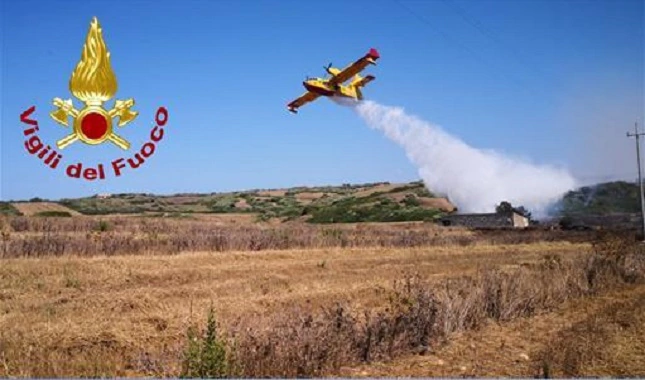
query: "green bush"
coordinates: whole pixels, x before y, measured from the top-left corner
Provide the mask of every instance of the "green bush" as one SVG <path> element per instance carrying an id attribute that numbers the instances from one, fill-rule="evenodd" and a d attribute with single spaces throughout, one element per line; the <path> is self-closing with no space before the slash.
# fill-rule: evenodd
<path id="1" fill-rule="evenodd" d="M 109 222 L 102 220 L 100 221 L 99 221 L 95 228 L 95 231 L 101 232 L 105 232 L 109 230 L 110 228 Z"/>
<path id="2" fill-rule="evenodd" d="M 11 203 L 7 202 L 0 202 L 0 215 L 17 216 L 21 216 L 22 214 L 19 210 L 14 207 Z"/>
<path id="3" fill-rule="evenodd" d="M 218 213 L 225 213 L 236 212 L 235 203 L 237 202 L 237 198 L 233 196 L 227 196 L 218 197 L 211 200 L 209 205 L 211 212 Z"/>
<path id="4" fill-rule="evenodd" d="M 637 184 L 623 181 L 616 181 L 589 186 L 585 186 L 569 192 L 565 194 L 561 201 L 560 208 L 561 208 L 560 215 L 600 215 L 614 213 L 635 213 L 640 211 L 640 205 L 639 188 Z"/>
<path id="5" fill-rule="evenodd" d="M 411 207 L 415 207 L 420 206 L 420 203 L 417 197 L 411 194 L 407 194 L 403 200 L 402 202 L 407 206 Z"/>
<path id="6" fill-rule="evenodd" d="M 379 199 L 376 203 L 373 199 L 357 198 L 349 197 L 340 200 L 326 207 L 314 208 L 308 208 L 307 213 L 313 215 L 307 222 L 314 223 L 346 223 L 369 222 L 391 222 L 414 221 L 426 221 L 433 220 L 440 212 L 434 209 L 425 209 L 421 207 L 416 207 L 403 206 L 389 199 Z"/>
<path id="7" fill-rule="evenodd" d="M 201 332 L 194 326 L 189 327 L 187 333 L 187 346 L 184 352 L 182 367 L 181 378 L 222 378 L 229 377 L 234 367 L 230 365 L 225 342 L 219 339 L 217 335 L 217 329 L 214 310 L 211 306 L 208 313 L 207 323 L 205 329 Z"/>
<path id="8" fill-rule="evenodd" d="M 43 217 L 70 217 L 72 216 L 69 212 L 65 211 L 55 211 L 51 210 L 53 211 L 43 211 L 35 213 L 34 216 Z"/>

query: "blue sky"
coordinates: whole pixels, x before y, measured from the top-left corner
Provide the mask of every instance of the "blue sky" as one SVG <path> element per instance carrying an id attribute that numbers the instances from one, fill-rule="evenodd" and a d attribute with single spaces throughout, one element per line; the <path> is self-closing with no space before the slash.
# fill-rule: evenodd
<path id="1" fill-rule="evenodd" d="M 327 62 L 341 68 L 374 47 L 382 54 L 377 66 L 368 70 L 377 77 L 364 91 L 365 97 L 385 105 L 405 107 L 405 111 L 437 124 L 474 147 L 499 151 L 536 162 L 567 167 L 581 180 L 590 182 L 637 176 L 633 141 L 624 136 L 637 120 L 644 123 L 644 3 L 636 0 L 592 1 L 525 0 L 521 1 L 458 0 L 248 1 L 55 1 L 1 0 L 0 200 L 74 197 L 106 192 L 149 192 L 153 193 L 208 192 L 308 185 L 417 180 L 417 171 L 400 147 L 366 126 L 354 112 L 323 99 L 303 107 L 298 115 L 289 114 L 284 105 L 305 91 L 301 84 L 306 75 L 321 76 Z M 154 154 L 140 168 L 127 170 L 121 177 L 92 182 L 68 178 L 60 166 L 54 171 L 26 152 L 19 115 L 34 104 L 42 140 L 52 144 L 68 132 L 49 117 L 53 97 L 69 98 L 68 80 L 79 59 L 92 16 L 98 17 L 119 84 L 116 99 L 134 97 L 139 118 L 118 132 L 133 144 L 127 153 L 110 144 L 94 147 L 76 143 L 62 151 L 65 165 L 80 161 L 89 166 L 131 156 L 147 141 L 158 105 L 169 109 L 169 121 Z"/>

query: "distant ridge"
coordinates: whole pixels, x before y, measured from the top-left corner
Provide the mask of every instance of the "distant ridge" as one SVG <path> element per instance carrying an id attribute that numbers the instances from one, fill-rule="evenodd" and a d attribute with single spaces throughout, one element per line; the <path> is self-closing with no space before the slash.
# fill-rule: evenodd
<path id="1" fill-rule="evenodd" d="M 382 182 L 317 186 L 299 186 L 288 188 L 261 188 L 239 191 L 204 193 L 180 193 L 169 195 L 158 195 L 146 193 L 97 194 L 90 197 L 64 199 L 53 201 L 36 198 L 26 201 L 0 202 L 0 215 L 28 215 L 55 216 L 62 213 L 73 215 L 109 215 L 120 214 L 137 215 L 175 215 L 203 213 L 255 214 L 259 220 L 303 221 L 317 223 L 342 222 L 434 221 L 447 214 L 458 211 L 448 198 L 437 195 L 427 190 L 420 180 L 406 183 Z M 584 187 L 566 193 L 553 209 L 552 217 L 571 216 L 595 216 L 640 213 L 640 205 L 637 184 L 624 181 L 612 181 Z"/>

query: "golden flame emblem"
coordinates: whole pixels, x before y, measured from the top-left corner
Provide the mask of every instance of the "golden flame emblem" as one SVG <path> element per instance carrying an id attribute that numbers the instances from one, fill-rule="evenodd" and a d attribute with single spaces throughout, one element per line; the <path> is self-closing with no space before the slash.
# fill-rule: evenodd
<path id="1" fill-rule="evenodd" d="M 95 16 L 91 24 L 82 52 L 81 59 L 74 70 L 69 82 L 69 90 L 77 98 L 85 103 L 85 107 L 79 111 L 75 109 L 71 99 L 63 100 L 59 98 L 55 98 L 52 103 L 58 108 L 49 114 L 60 125 L 69 126 L 68 118 L 73 117 L 73 132 L 56 143 L 61 150 L 78 140 L 91 145 L 96 145 L 108 140 L 126 151 L 130 145 L 126 140 L 114 133 L 112 126 L 112 119 L 118 117 L 118 126 L 122 127 L 136 118 L 138 112 L 130 110 L 134 103 L 134 99 L 116 100 L 113 108 L 109 111 L 103 108 L 102 104 L 114 97 L 117 91 L 117 80 L 110 63 L 110 54 L 103 39 L 102 30 Z"/>

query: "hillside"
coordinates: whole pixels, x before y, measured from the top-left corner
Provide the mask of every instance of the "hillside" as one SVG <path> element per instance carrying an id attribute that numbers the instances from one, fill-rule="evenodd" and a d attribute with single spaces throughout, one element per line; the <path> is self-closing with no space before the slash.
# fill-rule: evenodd
<path id="1" fill-rule="evenodd" d="M 78 212 L 63 205 L 55 202 L 43 202 L 34 201 L 30 202 L 18 202 L 11 205 L 21 214 L 27 216 L 77 216 L 82 214 Z"/>
<path id="2" fill-rule="evenodd" d="M 279 189 L 258 189 L 243 191 L 205 194 L 191 193 L 164 195 L 139 193 L 108 194 L 97 196 L 61 200 L 57 202 L 35 198 L 29 201 L 15 202 L 0 202 L 0 214 L 10 215 L 49 216 L 140 214 L 155 216 L 185 216 L 193 214 L 244 214 L 257 220 L 301 221 L 315 223 L 420 221 L 434 220 L 445 214 L 456 211 L 456 207 L 446 198 L 436 196 L 426 189 L 421 181 L 406 183 L 393 183 L 385 182 L 362 184 L 345 184 L 337 186 L 298 187 Z M 553 213 L 554 217 L 570 216 L 589 217 L 640 213 L 640 207 L 637 184 L 619 181 L 582 187 L 565 194 Z"/>
<path id="3" fill-rule="evenodd" d="M 22 215 L 20 211 L 12 204 L 8 202 L 6 202 L 0 201 L 0 215 L 10 215 L 8 216 Z"/>
<path id="4" fill-rule="evenodd" d="M 621 181 L 617 181 L 582 187 L 574 191 L 568 192 L 563 198 L 559 206 L 561 215 L 604 215 L 620 213 L 639 213 L 640 209 L 639 188 L 638 184 Z"/>
<path id="5" fill-rule="evenodd" d="M 351 185 L 310 187 L 297 187 L 285 189 L 260 189 L 236 192 L 201 194 L 183 194 L 165 195 L 143 194 L 113 194 L 73 199 L 62 199 L 58 203 L 81 214 L 90 215 L 129 214 L 144 214 L 174 216 L 187 215 L 195 213 L 247 213 L 256 215 L 259 220 L 278 219 L 284 221 L 297 220 L 316 223 L 353 222 L 384 222 L 433 220 L 447 212 L 451 212 L 456 209 L 447 199 L 438 197 L 428 191 L 421 181 L 408 183 L 394 184 L 387 182 Z M 13 203 L 19 210 L 24 203 Z"/>

